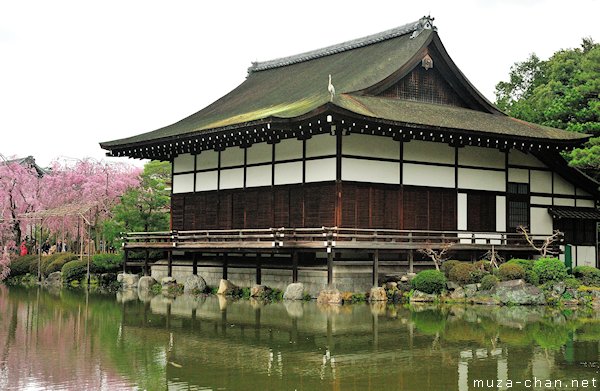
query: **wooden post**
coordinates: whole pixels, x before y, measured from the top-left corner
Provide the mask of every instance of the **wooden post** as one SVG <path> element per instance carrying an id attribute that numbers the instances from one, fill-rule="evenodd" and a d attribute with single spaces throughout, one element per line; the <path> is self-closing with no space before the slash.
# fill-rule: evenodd
<path id="1" fill-rule="evenodd" d="M 257 285 L 261 285 L 261 255 L 262 254 L 258 253 L 256 255 L 256 283 Z"/>
<path id="2" fill-rule="evenodd" d="M 194 252 L 193 255 L 193 275 L 197 275 L 197 256 L 198 254 Z"/>
<path id="3" fill-rule="evenodd" d="M 149 275 L 148 272 L 149 254 L 149 250 L 145 250 L 144 267 L 144 276 L 148 276 Z"/>
<path id="4" fill-rule="evenodd" d="M 373 287 L 377 287 L 378 285 L 379 265 L 379 251 L 377 250 L 376 249 L 373 255 L 373 280 L 372 278 L 373 283 Z"/>
<path id="5" fill-rule="evenodd" d="M 172 251 L 168 251 L 168 277 L 172 277 Z"/>
<path id="6" fill-rule="evenodd" d="M 330 288 L 332 286 L 333 278 L 333 257 L 334 255 L 332 249 L 329 249 L 329 251 L 327 254 L 327 283 Z"/>
<path id="7" fill-rule="evenodd" d="M 292 259 L 292 282 L 294 283 L 298 282 L 298 255 L 297 251 L 293 251 L 291 255 Z"/>
<path id="8" fill-rule="evenodd" d="M 409 252 L 408 256 L 409 266 L 409 273 L 414 273 L 414 253 L 412 249 L 410 249 Z M 412 243 L 412 232 L 410 232 L 408 233 L 409 239 L 409 243 Z"/>
<path id="9" fill-rule="evenodd" d="M 125 275 L 127 271 L 126 266 L 127 268 L 128 256 L 128 251 L 126 248 L 124 251 L 123 272 Z"/>
<path id="10" fill-rule="evenodd" d="M 227 254 L 225 253 L 222 254 L 223 260 L 223 273 L 222 278 L 226 280 L 227 280 L 228 276 L 228 269 Z"/>

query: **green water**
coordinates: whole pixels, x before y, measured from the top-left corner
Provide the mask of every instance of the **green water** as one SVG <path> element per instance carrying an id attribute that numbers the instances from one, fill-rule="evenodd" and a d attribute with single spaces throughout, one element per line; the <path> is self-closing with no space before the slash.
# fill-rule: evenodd
<path id="1" fill-rule="evenodd" d="M 140 298 L 135 294 L 106 295 L 67 290 L 51 293 L 43 289 L 8 288 L 0 285 L 0 390 L 129 390 L 392 390 L 589 389 L 599 388 L 600 314 L 587 311 L 565 311 L 541 308 L 452 306 L 406 306 L 357 304 L 346 306 L 320 306 L 313 302 L 291 302 L 268 304 L 248 300 L 230 301 L 216 296 L 167 298 L 161 296 Z M 548 388 L 546 381 L 562 381 Z M 579 388 L 571 387 L 573 379 L 579 382 Z"/>

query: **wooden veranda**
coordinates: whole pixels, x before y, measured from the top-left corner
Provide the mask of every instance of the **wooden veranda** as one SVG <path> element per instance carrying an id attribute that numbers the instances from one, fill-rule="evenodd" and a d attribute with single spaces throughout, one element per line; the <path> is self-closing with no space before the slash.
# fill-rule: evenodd
<path id="1" fill-rule="evenodd" d="M 363 252 L 369 254 L 373 269 L 373 282 L 377 279 L 380 253 L 393 253 L 403 255 L 408 262 L 408 270 L 412 272 L 416 251 L 426 249 L 438 250 L 449 247 L 454 254 L 469 254 L 471 260 L 474 254 L 493 250 L 499 253 L 531 253 L 535 251 L 521 233 L 492 232 L 393 230 L 385 229 L 360 229 L 331 227 L 309 228 L 284 228 L 252 229 L 210 230 L 147 232 L 130 232 L 125 234 L 123 246 L 125 254 L 124 271 L 130 266 L 142 266 L 145 274 L 149 269 L 149 259 L 148 255 L 150 251 L 163 251 L 167 254 L 168 276 L 172 274 L 173 252 L 191 254 L 193 261 L 193 274 L 197 273 L 197 254 L 206 253 L 237 254 L 255 254 L 259 257 L 263 254 L 290 254 L 294 280 L 297 280 L 298 253 L 327 253 L 327 280 L 331 284 L 333 266 L 336 254 Z M 128 259 L 131 251 L 145 251 L 145 258 L 142 262 Z M 534 243 L 541 243 L 547 237 L 543 235 L 530 235 Z M 560 242 L 554 242 L 554 251 L 559 251 Z"/>

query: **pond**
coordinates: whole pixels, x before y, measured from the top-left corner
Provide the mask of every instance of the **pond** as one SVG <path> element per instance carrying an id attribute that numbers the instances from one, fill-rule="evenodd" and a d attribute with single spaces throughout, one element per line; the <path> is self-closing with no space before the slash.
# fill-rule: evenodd
<path id="1" fill-rule="evenodd" d="M 0 389 L 5 390 L 296 390 L 455 390 L 509 389 L 593 389 L 599 387 L 600 314 L 582 310 L 562 310 L 546 308 L 464 306 L 406 306 L 381 303 L 322 307 L 314 302 L 263 303 L 251 300 L 232 301 L 216 296 L 140 297 L 135 293 L 100 294 L 77 290 L 48 291 L 40 288 L 6 287 L 0 284 Z"/>

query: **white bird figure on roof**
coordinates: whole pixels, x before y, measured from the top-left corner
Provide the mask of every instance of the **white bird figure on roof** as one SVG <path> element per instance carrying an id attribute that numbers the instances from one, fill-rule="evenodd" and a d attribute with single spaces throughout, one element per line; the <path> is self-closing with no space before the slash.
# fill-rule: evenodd
<path id="1" fill-rule="evenodd" d="M 335 95 L 335 89 L 331 81 L 331 74 L 329 74 L 329 77 L 328 90 L 330 94 L 330 101 L 333 101 L 333 99 Z"/>

